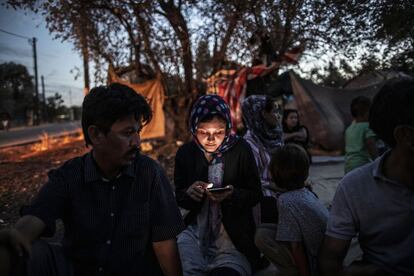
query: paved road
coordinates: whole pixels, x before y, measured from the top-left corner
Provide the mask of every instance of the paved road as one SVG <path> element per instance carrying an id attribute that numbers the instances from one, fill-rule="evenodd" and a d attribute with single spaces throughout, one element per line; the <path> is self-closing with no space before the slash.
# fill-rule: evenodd
<path id="1" fill-rule="evenodd" d="M 12 146 L 38 141 L 43 133 L 47 133 L 50 137 L 59 136 L 66 133 L 73 133 L 81 131 L 81 126 L 79 121 L 75 121 L 73 122 L 66 122 L 60 123 L 46 124 L 38 126 L 21 128 L 12 129 L 9 131 L 0 131 L 0 148 Z"/>

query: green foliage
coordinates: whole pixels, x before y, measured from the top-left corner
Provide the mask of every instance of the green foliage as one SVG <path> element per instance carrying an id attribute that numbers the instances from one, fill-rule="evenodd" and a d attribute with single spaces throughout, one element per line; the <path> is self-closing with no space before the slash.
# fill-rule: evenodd
<path id="1" fill-rule="evenodd" d="M 27 68 L 23 65 L 11 62 L 0 64 L 0 113 L 5 114 L 5 113 L 9 114 L 14 125 L 24 125 L 28 123 L 30 119 L 29 117 L 34 108 L 34 99 L 35 95 L 34 88 L 33 77 L 29 75 Z M 49 121 L 55 121 L 59 115 L 65 115 L 67 118 L 69 113 L 68 108 L 63 105 L 63 100 L 61 95 L 55 92 L 55 95 L 47 98 L 47 102 L 46 106 L 40 101 L 40 109 L 46 111 L 46 116 Z M 75 110 L 79 113 L 81 111 Z"/>
<path id="2" fill-rule="evenodd" d="M 209 66 L 211 58 L 212 58 L 209 51 L 208 46 L 208 41 L 204 40 L 200 40 L 196 53 L 195 65 L 196 73 L 196 79 L 200 81 L 204 78 L 208 78 L 208 77 L 211 73 L 212 68 Z"/>
<path id="3" fill-rule="evenodd" d="M 21 121 L 19 123 L 25 123 L 27 119 L 26 117 L 28 112 L 33 109 L 34 99 L 34 87 L 32 75 L 30 76 L 26 67 L 20 64 L 16 64 L 12 62 L 0 64 L 0 112 L 8 112 L 13 120 Z"/>
<path id="4" fill-rule="evenodd" d="M 60 117 L 58 116 L 64 117 L 68 117 L 69 112 L 67 107 L 63 105 L 64 101 L 61 94 L 55 93 L 53 96 L 47 97 L 46 102 L 47 100 L 46 109 L 47 116 L 51 122 L 55 121 Z"/>
<path id="5" fill-rule="evenodd" d="M 324 86 L 331 87 L 341 87 L 349 80 L 346 76 L 344 72 L 342 71 L 340 66 L 337 66 L 333 63 L 329 63 L 329 65 L 324 68 L 323 69 L 322 74 L 320 69 L 313 72 L 313 78 L 320 84 Z"/>
<path id="6" fill-rule="evenodd" d="M 391 68 L 408 72 L 414 72 L 414 2 L 411 0 L 367 0 L 365 1 L 332 1 L 332 11 L 336 14 L 338 18 L 342 18 L 342 24 L 337 27 L 350 42 L 344 48 L 354 48 L 353 53 L 357 50 L 356 46 L 365 44 L 366 49 L 371 53 L 362 58 L 369 60 L 366 62 L 372 62 L 372 56 L 377 52 L 379 47 L 384 49 L 381 57 L 375 57 L 383 69 Z"/>

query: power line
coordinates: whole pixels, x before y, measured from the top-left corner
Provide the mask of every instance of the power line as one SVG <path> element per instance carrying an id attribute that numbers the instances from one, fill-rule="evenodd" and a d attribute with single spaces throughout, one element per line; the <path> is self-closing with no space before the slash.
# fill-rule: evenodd
<path id="1" fill-rule="evenodd" d="M 35 87 L 34 108 L 34 125 L 38 125 L 40 121 L 39 106 L 39 101 L 38 80 L 37 61 L 37 57 L 36 44 L 37 40 L 36 37 L 31 38 L 18 34 L 10 32 L 0 28 L 0 32 L 1 32 L 20 38 L 27 39 L 32 46 L 33 52 L 34 65 L 35 83 Z"/>
<path id="2" fill-rule="evenodd" d="M 0 28 L 0 32 L 1 32 L 14 36 L 25 39 L 31 40 L 32 38 L 27 37 L 22 35 L 17 34 L 1 29 Z"/>

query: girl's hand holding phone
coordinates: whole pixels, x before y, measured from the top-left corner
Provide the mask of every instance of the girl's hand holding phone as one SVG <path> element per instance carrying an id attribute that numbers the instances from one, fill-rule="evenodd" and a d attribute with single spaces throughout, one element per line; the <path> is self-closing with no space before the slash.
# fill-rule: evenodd
<path id="1" fill-rule="evenodd" d="M 196 181 L 187 189 L 186 193 L 194 200 L 198 202 L 199 202 L 202 200 L 208 184 L 202 181 Z"/>
<path id="2" fill-rule="evenodd" d="M 215 202 L 220 202 L 229 197 L 230 197 L 233 192 L 233 186 L 231 185 L 226 185 L 228 186 L 217 188 L 206 188 L 206 193 L 209 199 Z"/>

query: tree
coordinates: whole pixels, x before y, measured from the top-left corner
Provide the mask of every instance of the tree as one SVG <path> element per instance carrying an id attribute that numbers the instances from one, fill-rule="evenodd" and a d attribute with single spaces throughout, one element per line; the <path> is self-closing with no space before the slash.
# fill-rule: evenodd
<path id="1" fill-rule="evenodd" d="M 23 65 L 10 62 L 0 64 L 0 108 L 2 112 L 8 112 L 13 120 L 19 123 L 26 123 L 28 110 L 33 110 L 34 104 L 34 96 L 35 98 L 34 90 L 33 77 L 29 75 L 27 68 Z"/>
<path id="2" fill-rule="evenodd" d="M 199 83 L 200 82 L 204 79 L 202 78 L 207 78 L 211 73 L 211 68 L 208 63 L 210 63 L 212 58 L 209 51 L 208 46 L 208 41 L 204 40 L 200 40 L 198 44 L 198 47 L 196 51 L 195 70 L 196 68 L 196 79 Z"/>
<path id="3" fill-rule="evenodd" d="M 67 108 L 63 105 L 64 101 L 59 93 L 55 93 L 53 96 L 47 97 L 47 101 L 46 110 L 48 117 L 51 122 L 55 121 L 58 117 L 60 115 L 66 115 L 67 113 Z"/>
<path id="4" fill-rule="evenodd" d="M 341 87 L 345 85 L 348 80 L 356 74 L 355 72 L 349 69 L 348 71 L 343 70 L 343 68 L 347 68 L 346 62 L 342 60 L 338 65 L 331 62 L 326 66 L 319 70 L 313 69 L 311 72 L 312 80 L 319 84 L 323 86 L 332 87 Z"/>
<path id="5" fill-rule="evenodd" d="M 118 67 L 133 65 L 137 75 L 144 73 L 142 64 L 149 64 L 157 74 L 170 74 L 182 77 L 185 94 L 194 92 L 193 76 L 197 61 L 193 57 L 202 40 L 211 57 L 206 66 L 209 72 L 213 72 L 222 67 L 225 61 L 230 60 L 240 64 L 247 64 L 254 58 L 270 52 L 275 56 L 281 55 L 293 47 L 304 44 L 306 55 L 323 55 L 327 50 L 334 51 L 352 60 L 357 54 L 357 46 L 364 45 L 371 50 L 380 44 L 390 46 L 386 54 L 397 58 L 389 60 L 388 64 L 409 68 L 413 58 L 413 17 L 412 1 L 408 0 L 355 1 L 255 0 L 242 1 L 230 0 L 197 1 L 161 0 L 154 1 L 144 0 L 140 1 L 128 0 L 99 1 L 69 0 L 57 1 L 9 0 L 8 3 L 14 8 L 29 8 L 44 15 L 50 31 L 58 37 L 71 40 L 84 57 L 84 71 L 87 72 L 89 61 L 93 60 L 99 75 L 105 72 L 108 63 Z"/>
<path id="6" fill-rule="evenodd" d="M 413 8 L 410 0 L 350 1 L 323 0 L 319 1 L 301 0 L 214 0 L 208 1 L 186 0 L 114 0 L 110 1 L 90 0 L 62 0 L 58 1 L 8 0 L 10 6 L 16 8 L 27 8 L 42 14 L 46 19 L 49 30 L 59 38 L 72 41 L 84 60 L 85 86 L 88 86 L 87 77 L 90 63 L 95 66 L 95 82 L 105 82 L 108 65 L 112 65 L 120 74 L 132 70 L 135 74 L 134 81 L 160 76 L 169 94 L 166 109 L 177 110 L 176 106 L 167 106 L 182 101 L 170 100 L 179 97 L 184 98 L 180 113 L 185 112 L 200 86 L 195 86 L 195 80 L 199 80 L 230 64 L 237 68 L 250 65 L 253 60 L 265 56 L 269 61 L 277 59 L 293 48 L 299 47 L 304 49 L 303 57 L 319 59 L 328 52 L 333 53 L 338 60 L 330 60 L 319 68 L 313 68 L 322 76 L 332 77 L 328 82 L 332 85 L 337 85 L 348 77 L 347 68 L 342 66 L 355 60 L 363 64 L 370 55 L 359 56 L 360 48 L 375 54 L 380 47 L 385 55 L 375 57 L 383 67 L 396 67 L 408 70 L 414 68 L 413 39 Z M 330 62 L 336 66 L 329 69 Z M 273 78 L 279 73 L 275 69 Z"/>
<path id="7" fill-rule="evenodd" d="M 364 46 L 370 53 L 363 58 L 371 59 L 371 54 L 377 52 L 379 48 L 385 49 L 382 53 L 382 57 L 378 58 L 385 68 L 390 67 L 397 69 L 412 71 L 414 70 L 414 12 L 412 0 L 369 0 L 365 1 L 332 1 L 331 6 L 332 11 L 336 14 L 335 18 L 339 23 L 337 30 L 348 40 L 344 47 L 354 54 L 357 50 L 356 46 Z"/>

